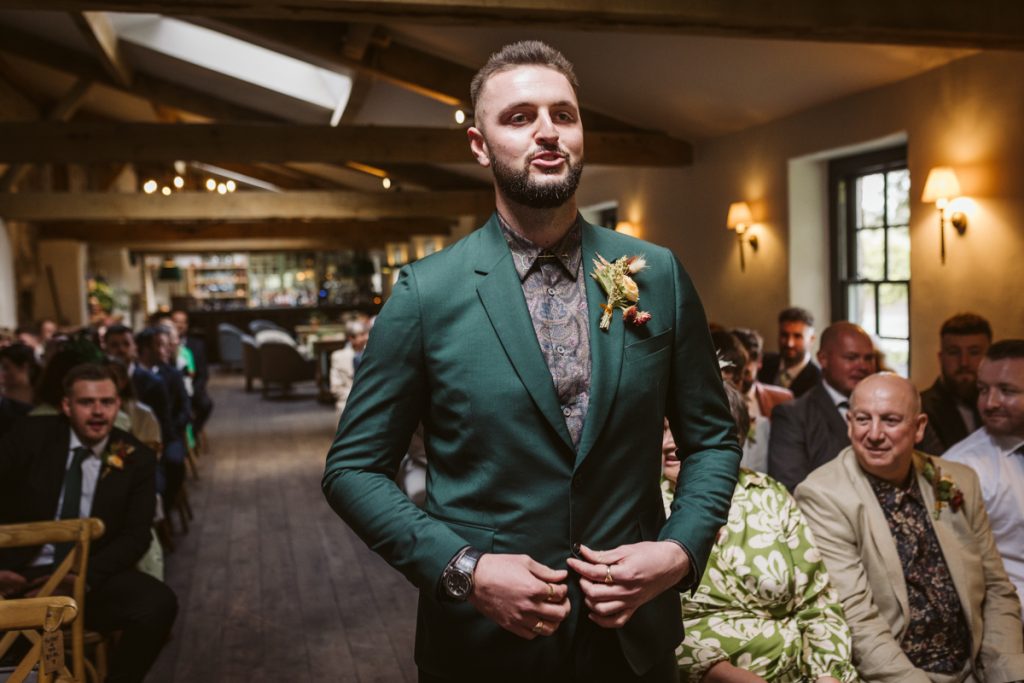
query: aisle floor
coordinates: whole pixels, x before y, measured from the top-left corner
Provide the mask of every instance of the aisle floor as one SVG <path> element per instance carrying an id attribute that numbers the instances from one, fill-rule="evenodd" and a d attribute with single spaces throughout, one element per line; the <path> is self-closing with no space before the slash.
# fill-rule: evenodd
<path id="1" fill-rule="evenodd" d="M 200 479 L 187 482 L 195 518 L 187 535 L 176 535 L 177 550 L 166 558 L 166 580 L 178 595 L 180 610 L 171 639 L 147 679 L 147 683 L 322 682 L 414 682 L 413 643 L 417 592 L 404 578 L 366 548 L 326 504 L 319 487 L 325 455 L 336 425 L 335 409 L 315 402 L 310 384 L 298 389 L 299 396 L 278 400 L 262 400 L 258 392 L 245 393 L 241 376 L 218 374 L 210 385 L 216 408 L 207 430 L 209 452 L 200 458 Z"/>

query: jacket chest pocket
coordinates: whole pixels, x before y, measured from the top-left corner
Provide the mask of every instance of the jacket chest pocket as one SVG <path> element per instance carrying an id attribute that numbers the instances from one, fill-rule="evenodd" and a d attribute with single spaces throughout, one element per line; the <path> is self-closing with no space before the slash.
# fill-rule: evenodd
<path id="1" fill-rule="evenodd" d="M 672 330 L 666 330 L 654 336 L 630 344 L 625 347 L 623 360 L 624 364 L 633 364 L 657 358 L 661 359 L 667 357 L 667 352 L 670 347 L 673 337 Z"/>

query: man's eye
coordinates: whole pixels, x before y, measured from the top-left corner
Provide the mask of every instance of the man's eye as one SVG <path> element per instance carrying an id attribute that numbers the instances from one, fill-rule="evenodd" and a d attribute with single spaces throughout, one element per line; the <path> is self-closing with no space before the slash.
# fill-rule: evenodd
<path id="1" fill-rule="evenodd" d="M 522 113 L 517 113 L 511 115 L 508 119 L 509 123 L 518 124 L 525 123 L 529 120 L 526 115 Z"/>
<path id="2" fill-rule="evenodd" d="M 559 121 L 566 122 L 572 122 L 576 119 L 571 113 L 567 112 L 559 112 L 556 116 Z"/>

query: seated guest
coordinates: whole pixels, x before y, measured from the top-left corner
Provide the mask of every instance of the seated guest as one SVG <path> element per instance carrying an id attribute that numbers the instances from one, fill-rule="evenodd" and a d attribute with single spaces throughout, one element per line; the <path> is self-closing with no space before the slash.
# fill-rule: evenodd
<path id="1" fill-rule="evenodd" d="M 898 683 L 970 681 L 997 683 L 1024 680 L 1024 646 L 1019 601 L 996 548 L 983 503 L 978 479 L 971 468 L 914 451 L 914 444 L 923 434 L 928 417 L 921 412 L 918 393 L 910 382 L 890 373 L 864 379 L 853 391 L 848 419 L 851 448 L 812 473 L 797 489 L 796 498 L 815 535 L 830 576 L 840 596 L 853 636 L 854 663 L 863 680 Z"/>
<path id="2" fill-rule="evenodd" d="M 781 386 L 792 391 L 797 398 L 816 387 L 821 376 L 821 371 L 812 358 L 811 352 L 815 338 L 814 316 L 804 308 L 794 307 L 783 310 L 778 317 L 778 335 L 779 353 L 765 354 L 758 379 L 763 383 Z"/>
<path id="3" fill-rule="evenodd" d="M 94 362 L 102 358 L 99 349 L 87 341 L 67 339 L 53 343 L 53 355 L 46 362 L 34 387 L 32 416 L 59 415 L 65 394 L 63 386 L 64 380 L 68 373 L 76 366 L 86 362 Z"/>
<path id="4" fill-rule="evenodd" d="M 331 392 L 335 396 L 337 409 L 339 414 L 343 412 L 351 389 L 355 373 L 358 368 L 368 340 L 369 333 L 368 328 L 363 321 L 353 320 L 346 323 L 346 336 L 348 343 L 345 347 L 331 354 L 330 369 L 330 382 Z"/>
<path id="5" fill-rule="evenodd" d="M 120 359 L 109 358 L 105 364 L 110 370 L 117 384 L 121 407 L 115 422 L 115 426 L 130 433 L 140 441 L 148 446 L 159 456 L 162 450 L 162 440 L 159 421 L 153 411 L 143 403 L 136 399 L 133 385 L 128 374 L 127 368 Z"/>
<path id="6" fill-rule="evenodd" d="M 851 637 L 842 610 L 808 528 L 789 492 L 768 476 L 741 467 L 728 518 L 712 550 L 703 578 L 694 592 L 681 595 L 685 635 L 677 651 L 681 680 L 708 683 L 735 681 L 812 681 L 818 683 L 852 682 L 858 680 L 851 662 Z M 666 424 L 663 449 L 667 485 L 663 485 L 666 507 L 672 502 L 672 489 L 679 467 L 672 435 Z M 749 417 L 742 395 L 726 387 L 741 443 Z"/>
<path id="7" fill-rule="evenodd" d="M 205 344 L 202 338 L 190 333 L 188 313 L 181 309 L 171 312 L 171 319 L 176 328 L 182 344 L 191 352 L 194 368 L 192 401 L 193 425 L 197 433 L 201 432 L 213 409 L 214 404 L 208 393 L 209 371 Z"/>
<path id="8" fill-rule="evenodd" d="M 978 368 L 992 339 L 992 330 L 987 320 L 975 314 L 966 313 L 955 316 L 944 322 L 940 330 L 940 348 L 938 355 L 941 373 L 933 385 L 922 393 L 923 410 L 928 415 L 929 423 L 941 445 L 936 454 L 941 454 L 981 426 L 977 405 L 977 378 Z"/>
<path id="9" fill-rule="evenodd" d="M 763 338 L 756 330 L 745 328 L 735 328 L 730 332 L 742 344 L 748 354 L 748 363 L 743 373 L 741 391 L 744 396 L 752 419 L 762 418 L 770 419 L 775 406 L 793 400 L 794 396 L 793 392 L 783 387 L 764 383 L 758 380 L 763 360 Z"/>
<path id="10" fill-rule="evenodd" d="M 111 357 L 119 360 L 126 365 L 132 382 L 135 396 L 153 411 L 159 421 L 161 429 L 161 441 L 165 446 L 176 441 L 174 424 L 171 417 L 169 392 L 163 382 L 137 362 L 138 351 L 132 330 L 124 325 L 114 325 L 107 328 L 103 339 L 105 352 Z"/>
<path id="11" fill-rule="evenodd" d="M 744 379 L 749 362 L 749 356 L 745 347 L 735 335 L 723 329 L 712 330 L 712 340 L 718 355 L 723 381 L 738 391 L 742 391 Z M 769 437 L 769 424 L 767 419 L 751 419 L 747 423 L 748 431 L 744 434 L 743 455 L 740 465 L 758 472 L 767 471 L 767 452 Z"/>
<path id="12" fill-rule="evenodd" d="M 31 403 L 33 399 L 33 387 L 40 373 L 40 367 L 32 348 L 22 343 L 17 343 L 0 349 L 0 394 L 10 399 L 24 403 Z"/>
<path id="13" fill-rule="evenodd" d="M 62 415 L 26 418 L 0 441 L 0 524 L 95 517 L 103 521 L 106 533 L 91 544 L 84 614 L 87 627 L 103 632 L 122 632 L 111 657 L 107 683 L 141 682 L 167 637 L 178 610 L 174 593 L 165 585 L 134 568 L 150 545 L 150 530 L 155 504 L 155 457 L 152 451 L 130 435 L 112 427 L 119 405 L 116 385 L 107 367 L 86 363 L 75 368 L 66 375 L 66 396 L 62 403 Z M 6 598 L 22 595 L 41 585 L 67 553 L 67 547 L 49 545 L 41 547 L 15 548 L 0 550 L 0 590 Z"/>
<path id="14" fill-rule="evenodd" d="M 845 420 L 849 396 L 860 381 L 875 371 L 875 355 L 872 340 L 859 326 L 849 322 L 837 322 L 826 329 L 822 336 L 820 349 L 817 356 L 821 366 L 822 378 L 813 389 L 794 401 L 777 406 L 772 413 L 772 425 L 767 461 L 767 472 L 792 491 L 811 471 L 836 457 L 841 450 L 849 445 Z"/>
<path id="15" fill-rule="evenodd" d="M 1019 597 L 1024 596 L 1024 339 L 1003 340 L 988 348 L 978 370 L 979 397 L 977 403 L 984 426 L 946 452 L 943 459 L 969 465 L 978 474 L 983 498 L 996 543 L 1011 581 L 1015 584 Z"/>

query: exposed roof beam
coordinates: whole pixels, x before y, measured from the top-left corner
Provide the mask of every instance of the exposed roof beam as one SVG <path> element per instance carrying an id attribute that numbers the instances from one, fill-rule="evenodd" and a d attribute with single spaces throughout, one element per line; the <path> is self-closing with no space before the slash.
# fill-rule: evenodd
<path id="1" fill-rule="evenodd" d="M 405 163 L 472 163 L 465 131 L 460 129 L 363 126 L 327 126 L 243 123 L 213 124 L 72 123 L 59 125 L 32 123 L 0 123 L 0 161 L 54 162 L 159 161 L 186 159 L 212 162 L 289 161 L 341 162 L 351 160 L 372 164 Z M 599 132 L 586 132 L 585 143 L 588 163 L 600 165 L 652 166 L 682 166 L 692 162 L 692 150 L 689 145 L 661 134 L 644 132 Z"/>
<path id="2" fill-rule="evenodd" d="M 0 52 L 5 52 L 85 80 L 99 82 L 144 99 L 214 119 L 258 121 L 280 121 L 278 117 L 212 97 L 208 94 L 174 83 L 140 73 L 135 73 L 131 88 L 126 88 L 116 83 L 104 69 L 84 57 L 82 53 L 0 25 Z"/>
<path id="3" fill-rule="evenodd" d="M 395 41 L 381 37 L 359 47 L 359 51 L 349 50 L 349 37 L 337 24 L 310 22 L 278 22 L 254 20 L 192 20 L 209 27 L 319 65 L 329 69 L 344 67 L 376 78 L 451 106 L 470 107 L 469 92 L 475 70 Z M 588 130 L 636 130 L 635 126 L 583 107 L 582 114 Z"/>
<path id="4" fill-rule="evenodd" d="M 421 218 L 416 220 L 342 221 L 323 223 L 307 223 L 283 222 L 178 224 L 162 222 L 121 224 L 111 223 L 39 223 L 39 237 L 46 239 L 72 239 L 104 244 L 117 243 L 130 243 L 134 245 L 188 241 L 275 239 L 291 239 L 298 238 L 350 244 L 354 242 L 380 245 L 389 241 L 404 241 L 415 235 L 437 234 L 446 235 L 450 230 L 450 222 L 437 219 Z"/>
<path id="5" fill-rule="evenodd" d="M 91 81 L 81 80 L 76 81 L 60 100 L 47 112 L 47 120 L 54 122 L 65 122 L 71 119 L 84 101 L 92 85 Z M 0 192 L 10 192 L 32 168 L 29 164 L 15 163 L 8 168 L 0 177 Z"/>
<path id="6" fill-rule="evenodd" d="M 15 85 L 8 81 L 4 74 L 0 72 L 0 121 L 30 121 L 39 118 L 39 111 L 37 105 L 22 93 Z"/>
<path id="7" fill-rule="evenodd" d="M 77 221 L 223 221 L 226 215 L 240 221 L 295 220 L 334 220 L 435 217 L 452 218 L 464 215 L 482 215 L 493 211 L 494 199 L 491 191 L 431 192 L 376 192 L 372 193 L 315 191 L 275 193 L 253 191 L 223 195 L 200 192 L 176 193 L 169 196 L 113 193 L 32 193 L 0 194 L 0 217 L 34 222 Z"/>
<path id="8" fill-rule="evenodd" d="M 819 0 L 785 0 L 781 2 L 761 2 L 757 0 L 726 0 L 691 2 L 676 0 L 605 0 L 597 4 L 592 0 L 368 0 L 146 0 L 4 0 L 8 8 L 80 11 L 95 9 L 143 12 L 299 20 L 435 22 L 453 24 L 511 24 L 570 28 L 576 30 L 622 30 L 846 42 L 870 42 L 963 47 L 1024 49 L 1024 3 L 1001 0 L 979 0 L 969 3 L 958 0 L 860 0 L 856 2 L 823 2 Z"/>
<path id="9" fill-rule="evenodd" d="M 103 12 L 91 11 L 87 11 L 73 14 L 72 16 L 82 35 L 97 55 L 103 68 L 116 83 L 126 88 L 130 88 L 133 77 L 133 71 L 125 59 L 120 46 L 120 39 L 108 17 Z"/>

